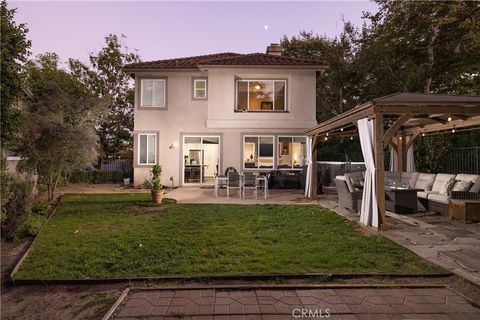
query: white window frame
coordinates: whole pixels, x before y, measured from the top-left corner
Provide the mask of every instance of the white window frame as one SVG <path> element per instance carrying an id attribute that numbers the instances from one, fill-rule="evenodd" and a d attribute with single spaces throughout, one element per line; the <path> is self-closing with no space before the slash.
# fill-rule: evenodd
<path id="1" fill-rule="evenodd" d="M 141 133 L 137 135 L 138 137 L 138 142 L 137 140 L 138 146 L 137 153 L 137 161 L 138 165 L 147 166 L 152 166 L 157 164 L 157 157 L 158 147 L 157 138 L 157 134 L 153 133 Z M 154 136 L 155 142 L 154 141 L 155 148 L 154 159 L 154 163 L 148 163 L 148 153 L 149 149 L 148 144 L 148 136 Z M 140 160 L 140 151 L 141 146 L 140 139 L 141 136 L 147 136 L 147 142 L 146 149 L 147 147 L 146 154 L 146 163 L 141 163 Z"/>
<path id="2" fill-rule="evenodd" d="M 237 79 L 235 86 L 236 95 L 235 106 L 235 111 L 244 112 L 284 112 L 288 110 L 287 101 L 287 89 L 288 81 L 285 79 Z M 250 110 L 249 106 L 250 86 L 250 82 L 273 82 L 273 101 L 272 110 Z M 284 82 L 285 93 L 284 94 L 284 110 L 275 110 L 275 82 Z M 243 110 L 238 108 L 238 96 L 239 92 L 238 87 L 239 82 L 247 82 L 247 109 Z"/>
<path id="3" fill-rule="evenodd" d="M 166 108 L 166 102 L 167 86 L 166 79 L 159 78 L 157 79 L 141 79 L 140 98 L 140 107 L 145 108 Z M 156 81 L 163 82 L 164 84 L 163 88 L 164 88 L 163 100 L 163 104 L 162 106 L 158 105 L 144 105 L 143 100 L 144 81 L 151 81 L 155 82 Z M 153 96 L 152 97 L 152 104 L 153 102 Z M 151 87 L 154 88 L 154 86 Z M 153 95 L 153 91 L 152 94 Z"/>
<path id="4" fill-rule="evenodd" d="M 277 142 L 277 149 L 280 143 L 280 138 L 291 138 L 292 148 L 293 150 L 293 142 L 294 138 L 305 138 L 305 142 L 307 142 L 307 136 L 297 135 L 280 135 L 278 136 L 277 137 Z M 281 154 L 281 150 L 279 148 L 278 154 L 276 160 L 278 170 L 302 170 L 302 168 L 294 168 L 293 161 L 292 162 L 290 168 L 280 168 L 279 165 L 280 163 L 279 158 Z M 307 156 L 308 155 L 305 155 L 305 159 Z"/>
<path id="5" fill-rule="evenodd" d="M 275 142 L 276 140 L 274 135 L 243 135 L 242 144 L 242 166 L 243 170 L 252 170 L 256 171 L 259 170 L 264 171 L 268 171 L 275 170 L 276 166 L 276 149 Z M 272 138 L 273 147 L 272 164 L 272 168 L 260 168 L 257 162 L 257 167 L 251 168 L 246 168 L 245 165 L 245 138 L 257 138 L 257 143 L 258 147 L 256 151 L 256 156 L 257 160 L 258 163 L 258 158 L 260 157 L 260 138 L 262 138 L 263 137 Z"/>
<path id="6" fill-rule="evenodd" d="M 194 79 L 193 82 L 193 98 L 199 100 L 207 100 L 208 94 L 208 83 L 207 79 L 203 78 L 204 79 Z M 196 83 L 198 82 L 204 82 L 205 84 L 205 97 L 201 97 L 197 96 L 197 90 Z"/>

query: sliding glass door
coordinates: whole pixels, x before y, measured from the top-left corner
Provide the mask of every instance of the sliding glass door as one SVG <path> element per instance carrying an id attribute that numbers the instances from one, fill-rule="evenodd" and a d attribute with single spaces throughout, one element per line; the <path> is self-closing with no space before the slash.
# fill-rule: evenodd
<path id="1" fill-rule="evenodd" d="M 213 185 L 214 183 L 215 175 L 218 173 L 220 161 L 220 136 L 183 136 L 183 184 L 189 185 Z"/>

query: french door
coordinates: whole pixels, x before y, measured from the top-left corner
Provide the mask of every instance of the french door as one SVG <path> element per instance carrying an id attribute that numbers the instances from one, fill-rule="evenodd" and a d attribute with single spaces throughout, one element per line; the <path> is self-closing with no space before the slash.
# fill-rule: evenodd
<path id="1" fill-rule="evenodd" d="M 182 161 L 183 165 L 183 185 L 213 185 L 217 173 L 218 173 L 220 161 L 220 136 L 183 136 L 183 156 Z"/>

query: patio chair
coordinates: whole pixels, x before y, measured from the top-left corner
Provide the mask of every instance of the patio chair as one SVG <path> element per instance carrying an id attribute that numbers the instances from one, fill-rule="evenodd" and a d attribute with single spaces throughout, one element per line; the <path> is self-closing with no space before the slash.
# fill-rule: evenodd
<path id="1" fill-rule="evenodd" d="M 241 192 L 240 177 L 238 173 L 236 172 L 228 172 L 227 177 L 228 175 L 227 190 L 227 198 L 229 198 L 230 193 L 230 189 L 237 189 L 238 191 L 239 200 L 241 197 Z"/>
<path id="2" fill-rule="evenodd" d="M 245 196 L 246 190 L 254 190 L 255 199 L 258 199 L 257 190 L 257 183 L 255 175 L 252 173 L 248 172 L 244 174 L 243 191 L 243 197 L 245 200 Z"/>
<path id="3" fill-rule="evenodd" d="M 258 193 L 258 189 L 263 190 L 265 200 L 268 196 L 268 191 L 270 182 L 272 179 L 271 180 L 272 175 L 271 173 L 267 173 L 265 174 L 266 180 L 266 182 L 261 180 L 258 181 L 257 187 L 257 191 Z"/>
<path id="4" fill-rule="evenodd" d="M 345 180 L 335 179 L 334 182 L 335 182 L 338 198 L 338 202 L 339 206 L 349 210 L 352 210 L 358 212 L 360 209 L 361 202 L 363 191 L 350 191 Z"/>

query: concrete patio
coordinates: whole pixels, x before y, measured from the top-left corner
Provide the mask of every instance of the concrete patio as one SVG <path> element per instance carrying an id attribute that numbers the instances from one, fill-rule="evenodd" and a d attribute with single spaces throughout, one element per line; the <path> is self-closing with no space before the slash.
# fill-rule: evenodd
<path id="1" fill-rule="evenodd" d="M 219 196 L 215 197 L 213 188 L 178 188 L 173 190 L 167 189 L 165 193 L 165 197 L 176 199 L 178 203 L 207 203 L 230 204 L 244 204 L 248 205 L 255 204 L 281 204 L 285 205 L 304 204 L 316 204 L 318 201 L 305 198 L 303 190 L 293 190 L 289 189 L 285 190 L 274 189 L 270 189 L 266 200 L 264 197 L 263 191 L 258 190 L 258 197 L 256 200 L 252 191 L 247 191 L 245 199 L 239 199 L 238 192 L 231 192 L 229 198 L 226 197 L 226 190 L 222 188 L 219 192 Z"/>

